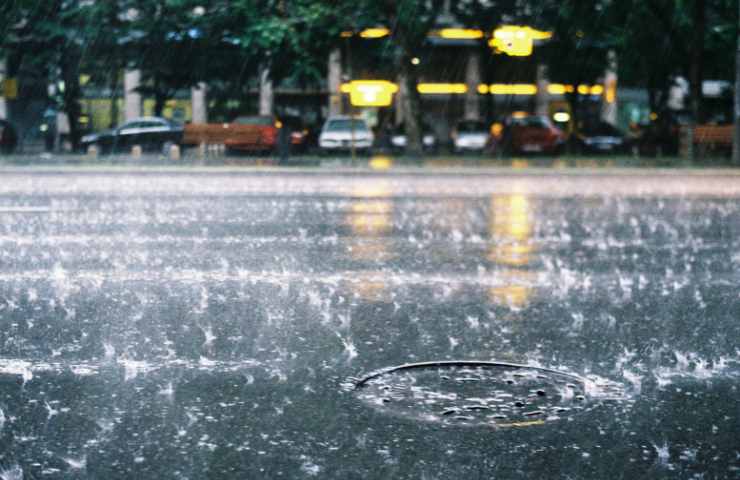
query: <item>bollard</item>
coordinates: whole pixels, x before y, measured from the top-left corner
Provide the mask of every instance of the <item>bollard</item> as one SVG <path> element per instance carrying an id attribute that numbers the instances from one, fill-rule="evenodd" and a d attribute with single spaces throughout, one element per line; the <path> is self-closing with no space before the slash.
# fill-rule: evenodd
<path id="1" fill-rule="evenodd" d="M 175 144 L 171 145 L 168 152 L 168 156 L 169 160 L 175 161 L 179 161 L 181 158 L 181 150 L 179 145 Z"/>
<path id="2" fill-rule="evenodd" d="M 87 156 L 94 159 L 98 157 L 99 153 L 98 148 L 96 145 L 89 145 L 87 149 Z"/>
<path id="3" fill-rule="evenodd" d="M 131 156 L 134 158 L 141 158 L 142 154 L 142 149 L 141 145 L 133 145 L 132 148 L 131 152 Z"/>

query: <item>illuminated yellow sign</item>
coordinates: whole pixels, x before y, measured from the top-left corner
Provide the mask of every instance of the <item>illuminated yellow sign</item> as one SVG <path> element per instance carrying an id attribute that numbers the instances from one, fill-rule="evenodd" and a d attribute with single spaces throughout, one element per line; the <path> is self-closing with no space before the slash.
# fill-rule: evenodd
<path id="1" fill-rule="evenodd" d="M 491 84 L 488 88 L 488 93 L 495 95 L 535 95 L 538 90 L 536 85 L 532 84 Z"/>
<path id="2" fill-rule="evenodd" d="M 418 92 L 422 94 L 465 94 L 468 90 L 467 84 L 462 83 L 419 83 L 417 87 Z"/>
<path id="3" fill-rule="evenodd" d="M 383 80 L 358 80 L 343 84 L 340 91 L 350 94 L 350 101 L 353 106 L 370 107 L 378 107 L 389 106 L 392 102 L 393 94 L 398 91 L 398 86 L 394 83 Z"/>
<path id="4" fill-rule="evenodd" d="M 568 84 L 558 84 L 555 83 L 548 85 L 548 92 L 553 95 L 561 95 L 567 93 L 572 93 L 576 91 L 582 95 L 602 95 L 604 92 L 604 87 L 601 85 L 591 85 L 583 84 L 576 86 Z"/>
<path id="5" fill-rule="evenodd" d="M 537 30 L 530 27 L 507 25 L 499 28 L 494 31 L 493 36 L 488 45 L 500 52 L 513 56 L 531 56 L 533 49 L 533 44 L 534 40 L 543 40 L 551 38 L 552 33 Z"/>
<path id="6" fill-rule="evenodd" d="M 451 28 L 444 28 L 433 33 L 438 36 L 447 39 L 455 39 L 470 40 L 479 39 L 483 38 L 484 34 L 481 30 L 473 29 Z"/>

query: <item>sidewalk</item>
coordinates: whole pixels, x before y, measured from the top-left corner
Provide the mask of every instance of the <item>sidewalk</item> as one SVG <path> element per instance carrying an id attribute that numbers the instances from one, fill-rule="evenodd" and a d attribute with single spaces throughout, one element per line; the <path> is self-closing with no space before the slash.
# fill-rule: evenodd
<path id="1" fill-rule="evenodd" d="M 99 171 L 144 170 L 171 171 L 291 171 L 305 173 L 337 173 L 368 172 L 409 173 L 420 174 L 438 172 L 468 174 L 507 172 L 543 174 L 616 173 L 636 173 L 650 171 L 715 174 L 721 172 L 733 175 L 740 175 L 740 166 L 732 165 L 730 159 L 713 158 L 693 162 L 678 157 L 645 158 L 600 156 L 524 157 L 499 158 L 487 156 L 433 156 L 421 158 L 399 157 L 384 155 L 351 158 L 343 157 L 291 156 L 285 164 L 276 157 L 242 156 L 235 157 L 225 156 L 199 157 L 191 154 L 177 160 L 171 160 L 161 155 L 146 155 L 136 158 L 126 155 L 92 157 L 85 155 L 64 154 L 58 155 L 25 155 L 0 156 L 0 172 L 20 170 L 51 171 L 64 170 Z"/>

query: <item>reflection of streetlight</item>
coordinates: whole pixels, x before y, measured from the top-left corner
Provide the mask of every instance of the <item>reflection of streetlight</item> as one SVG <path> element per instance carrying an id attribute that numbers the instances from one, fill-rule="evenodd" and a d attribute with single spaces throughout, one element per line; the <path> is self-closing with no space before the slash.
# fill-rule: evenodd
<path id="1" fill-rule="evenodd" d="M 346 238 L 348 251 L 352 259 L 363 262 L 381 262 L 390 258 L 392 254 L 389 247 L 389 234 L 393 227 L 393 201 L 390 197 L 391 192 L 388 188 L 363 186 L 353 191 L 354 197 L 351 201 L 345 220 L 346 224 L 350 227 L 352 235 Z M 348 287 L 356 294 L 365 299 L 375 299 L 382 298 L 387 294 L 384 275 L 379 272 L 356 272 L 352 281 L 348 283 Z"/>
<path id="2" fill-rule="evenodd" d="M 348 217 L 348 221 L 355 235 L 379 237 L 388 232 L 392 225 L 391 214 L 392 206 L 392 202 L 388 200 L 379 199 L 353 200 Z"/>
<path id="3" fill-rule="evenodd" d="M 533 247 L 531 241 L 533 233 L 533 219 L 529 200 L 524 194 L 510 194 L 508 195 L 494 195 L 491 199 L 489 229 L 492 242 L 488 254 L 488 259 L 493 262 L 510 268 L 502 272 L 504 282 L 502 286 L 492 287 L 489 291 L 489 296 L 493 302 L 504 302 L 514 307 L 523 307 L 528 301 L 531 291 L 532 272 L 522 268 L 530 264 Z"/>
<path id="4" fill-rule="evenodd" d="M 205 13 L 206 12 L 205 7 L 201 6 L 195 6 L 193 10 L 193 15 L 197 17 L 203 16 Z"/>

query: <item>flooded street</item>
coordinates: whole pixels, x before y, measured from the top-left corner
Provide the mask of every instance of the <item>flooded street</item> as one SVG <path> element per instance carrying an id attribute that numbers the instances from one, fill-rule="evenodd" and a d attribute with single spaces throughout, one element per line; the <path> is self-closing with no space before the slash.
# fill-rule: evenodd
<path id="1" fill-rule="evenodd" d="M 4 171 L 0 188 L 0 479 L 256 478 L 417 479 L 549 478 L 556 470 L 562 478 L 739 478 L 740 466 L 740 175 L 681 172 L 570 174 L 398 174 L 193 170 L 88 170 Z"/>

